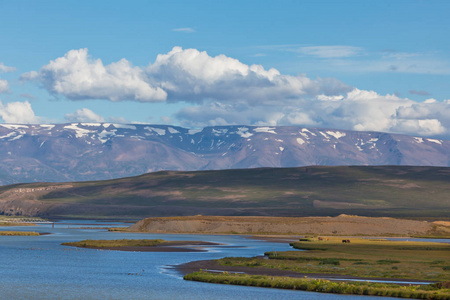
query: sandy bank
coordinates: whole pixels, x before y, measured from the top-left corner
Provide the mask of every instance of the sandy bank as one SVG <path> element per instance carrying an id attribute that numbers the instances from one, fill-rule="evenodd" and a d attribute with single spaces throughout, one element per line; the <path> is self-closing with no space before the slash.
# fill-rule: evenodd
<path id="1" fill-rule="evenodd" d="M 139 232 L 168 233 L 227 234 L 247 234 L 251 235 L 260 234 L 272 234 L 305 235 L 315 234 L 322 235 L 348 235 L 387 236 L 394 235 L 399 236 L 422 235 L 431 235 L 435 234 L 450 235 L 450 226 L 441 222 L 433 222 L 377 217 L 365 217 L 357 216 L 341 215 L 336 217 L 247 217 L 203 216 L 148 218 L 140 221 L 130 227 L 129 230 Z"/>

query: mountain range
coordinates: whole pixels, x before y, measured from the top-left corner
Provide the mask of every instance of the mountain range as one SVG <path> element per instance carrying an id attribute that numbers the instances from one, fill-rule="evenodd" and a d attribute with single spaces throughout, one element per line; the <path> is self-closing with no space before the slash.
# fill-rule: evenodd
<path id="1" fill-rule="evenodd" d="M 72 123 L 43 125 L 0 124 L 0 185 L 24 182 L 55 182 L 101 180 L 132 176 L 162 170 L 192 171 L 198 170 L 239 169 L 266 167 L 292 167 L 318 165 L 404 165 L 427 166 L 450 166 L 450 141 L 445 140 L 377 132 L 369 132 L 287 126 L 270 127 L 266 126 L 213 126 L 200 129 L 193 129 L 164 125 L 128 125 L 108 123 Z"/>

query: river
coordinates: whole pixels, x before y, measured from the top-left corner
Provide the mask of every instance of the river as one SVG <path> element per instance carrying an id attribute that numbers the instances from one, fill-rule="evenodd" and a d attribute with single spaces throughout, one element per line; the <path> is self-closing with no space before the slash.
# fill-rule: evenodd
<path id="1" fill-rule="evenodd" d="M 241 256 L 248 257 L 260 255 L 267 251 L 285 251 L 291 249 L 288 244 L 260 241 L 232 235 L 188 235 L 109 232 L 101 227 L 105 226 L 103 222 L 89 221 L 59 221 L 54 227 L 50 224 L 43 224 L 36 227 L 0 227 L 0 230 L 34 231 L 51 234 L 38 236 L 0 236 L 0 299 L 7 299 L 369 299 L 393 299 L 384 297 L 350 296 L 297 291 L 212 284 L 187 281 L 169 266 L 204 259 L 216 259 L 229 256 Z M 89 239 L 124 239 L 122 238 L 138 239 L 197 240 L 221 243 L 226 245 L 207 248 L 208 252 L 130 252 L 84 249 L 62 246 L 61 243 Z M 107 226 L 125 226 L 120 223 L 114 224 L 108 223 Z"/>

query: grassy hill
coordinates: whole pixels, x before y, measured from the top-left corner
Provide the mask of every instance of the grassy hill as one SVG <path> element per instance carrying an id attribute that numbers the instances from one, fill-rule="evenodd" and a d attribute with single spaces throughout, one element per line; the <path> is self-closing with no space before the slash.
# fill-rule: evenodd
<path id="1" fill-rule="evenodd" d="M 164 171 L 115 180 L 66 183 L 35 183 L 0 187 L 0 212 L 7 214 L 18 214 L 50 217 L 99 218 L 139 218 L 151 216 L 216 215 L 305 216 L 335 216 L 343 213 L 370 216 L 381 216 L 434 219 L 449 219 L 450 211 L 450 168 L 444 167 L 374 166 L 334 167 L 315 166 L 295 168 L 272 168 L 184 172 Z"/>

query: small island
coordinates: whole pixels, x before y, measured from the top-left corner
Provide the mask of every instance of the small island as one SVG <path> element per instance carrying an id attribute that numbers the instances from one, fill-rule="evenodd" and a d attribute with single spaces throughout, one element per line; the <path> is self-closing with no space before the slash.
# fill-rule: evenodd
<path id="1" fill-rule="evenodd" d="M 0 231 L 0 236 L 38 236 L 42 234 L 37 232 L 19 231 Z"/>
<path id="2" fill-rule="evenodd" d="M 84 240 L 77 242 L 72 242 L 62 243 L 62 245 L 83 248 L 107 250 L 125 251 L 144 252 L 206 252 L 201 246 L 216 246 L 221 244 L 202 241 L 167 241 L 160 239 L 121 239 L 119 240 Z"/>

